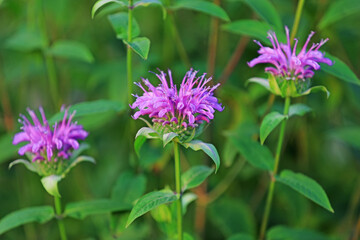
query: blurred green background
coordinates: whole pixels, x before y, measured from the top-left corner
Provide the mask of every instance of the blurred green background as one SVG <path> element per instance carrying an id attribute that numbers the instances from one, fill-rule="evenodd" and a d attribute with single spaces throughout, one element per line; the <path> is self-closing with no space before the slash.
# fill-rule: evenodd
<path id="1" fill-rule="evenodd" d="M 146 192 L 174 185 L 171 148 L 163 150 L 161 144 L 155 141 L 148 141 L 141 150 L 138 166 L 129 158 L 129 146 L 133 141 L 135 133 L 129 133 L 130 119 L 127 102 L 126 61 L 126 47 L 116 36 L 105 14 L 118 11 L 110 8 L 91 19 L 91 11 L 94 1 L 76 0 L 47 1 L 35 0 L 0 0 L 0 217 L 20 208 L 42 205 L 53 205 L 53 200 L 43 189 L 38 177 L 21 166 L 8 170 L 9 162 L 17 158 L 17 148 L 11 145 L 13 134 L 19 130 L 18 115 L 25 112 L 27 107 L 35 109 L 42 105 L 49 117 L 58 112 L 60 106 L 53 104 L 53 94 L 49 85 L 49 76 L 57 78 L 61 104 L 72 105 L 79 102 L 106 99 L 121 103 L 121 111 L 110 111 L 78 119 L 90 133 L 87 142 L 92 146 L 86 153 L 97 160 L 96 165 L 83 164 L 73 170 L 59 186 L 64 204 L 76 201 L 109 197 L 119 175 L 126 171 L 135 171 L 146 176 Z M 226 109 L 221 113 L 216 113 L 214 120 L 201 138 L 216 145 L 223 163 L 218 173 L 210 176 L 209 181 L 195 190 L 199 199 L 189 205 L 185 218 L 185 230 L 200 239 L 225 239 L 238 232 L 256 233 L 261 220 L 268 183 L 268 173 L 260 171 L 245 162 L 229 144 L 227 134 L 237 134 L 244 137 L 257 138 L 259 124 L 267 107 L 269 95 L 267 91 L 256 85 L 245 86 L 245 81 L 253 76 L 266 77 L 262 65 L 250 69 L 246 63 L 257 56 L 258 46 L 247 35 L 238 35 L 222 30 L 223 21 L 218 21 L 217 45 L 209 47 L 216 24 L 209 15 L 189 10 L 179 10 L 173 13 L 178 32 L 193 68 L 213 75 L 214 83 L 221 81 L 222 85 L 216 94 L 221 100 Z M 269 226 L 284 225 L 292 228 L 309 229 L 323 233 L 325 239 L 350 239 L 359 220 L 360 184 L 360 87 L 320 71 L 314 77 L 314 85 L 325 85 L 332 94 L 328 100 L 323 93 L 313 94 L 294 101 L 308 104 L 314 111 L 305 117 L 291 119 L 287 127 L 285 150 L 280 165 L 281 169 L 289 169 L 306 174 L 316 180 L 326 191 L 336 213 L 331 214 L 285 186 L 277 184 Z M 305 4 L 297 36 L 302 44 L 311 30 L 317 31 L 312 41 L 317 42 L 323 37 L 331 39 L 321 48 L 346 63 L 356 75 L 360 77 L 360 8 L 357 3 L 337 20 L 320 28 L 319 23 L 328 9 L 339 1 L 321 0 L 308 0 Z M 177 52 L 178 48 L 171 32 L 169 17 L 164 19 L 161 7 L 155 6 L 135 8 L 134 14 L 141 30 L 141 35 L 150 39 L 151 45 L 148 59 L 144 60 L 133 54 L 133 81 L 139 81 L 141 77 L 149 78 L 155 85 L 158 81 L 150 71 L 171 69 L 176 83 L 180 83 L 188 67 Z M 128 229 L 115 229 L 108 214 L 89 216 L 82 221 L 69 218 L 64 222 L 70 239 L 114 239 L 115 233 L 122 239 L 166 239 L 165 235 L 149 214 L 139 219 Z M 58 239 L 58 231 L 55 220 L 43 225 L 35 223 L 16 228 L 2 235 L 0 239 Z M 223 0 L 220 4 L 232 21 L 262 18 L 245 1 Z M 272 0 L 274 5 L 284 25 L 292 27 L 297 1 L 290 0 Z M 211 161 L 199 152 L 182 151 L 183 168 L 197 164 L 211 165 Z M 57 51 L 54 44 L 64 41 L 74 41 L 82 46 L 75 47 L 80 53 Z M 233 181 L 225 182 L 223 186 L 224 192 L 206 205 L 206 196 L 220 183 L 233 176 Z M 275 149 L 278 130 L 265 141 L 271 150 Z M 240 60 L 234 62 L 233 71 L 226 70 L 230 60 L 235 54 Z M 277 97 L 272 108 L 282 110 L 282 99 Z M 216 52 L 215 65 L 209 64 L 209 54 Z M 145 125 L 140 121 L 136 121 L 137 128 Z M 138 87 L 133 90 L 140 93 Z"/>

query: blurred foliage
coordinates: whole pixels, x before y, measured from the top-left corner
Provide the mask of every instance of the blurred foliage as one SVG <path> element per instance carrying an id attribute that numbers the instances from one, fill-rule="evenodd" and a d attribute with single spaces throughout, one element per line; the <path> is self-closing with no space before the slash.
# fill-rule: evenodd
<path id="1" fill-rule="evenodd" d="M 120 104 L 80 119 L 90 133 L 87 143 L 92 147 L 85 152 L 97 160 L 96 165 L 85 164 L 73 170 L 59 185 L 64 205 L 76 202 L 85 204 L 69 206 L 86 208 L 86 204 L 95 204 L 99 212 L 92 216 L 83 215 L 64 219 L 69 239 L 165 239 L 172 226 L 156 225 L 154 219 L 166 222 L 171 216 L 170 208 L 146 215 L 125 229 L 128 212 L 123 210 L 143 193 L 172 186 L 174 181 L 171 145 L 163 149 L 161 142 L 146 141 L 140 151 L 138 160 L 129 154 L 129 144 L 133 143 L 135 134 L 129 130 L 132 119 L 123 106 L 127 106 L 126 48 L 115 35 L 106 13 L 114 13 L 118 10 L 110 6 L 91 19 L 91 11 L 94 1 L 0 0 L 0 206 L 0 218 L 15 210 L 44 205 L 53 205 L 52 199 L 43 189 L 37 176 L 21 166 L 8 170 L 8 163 L 17 158 L 16 149 L 11 143 L 13 134 L 19 130 L 18 115 L 25 112 L 26 106 L 35 109 L 41 104 L 49 116 L 55 115 L 63 104 L 67 106 L 102 99 Z M 241 157 L 232 145 L 231 138 L 258 140 L 260 124 L 265 112 L 282 108 L 282 99 L 277 97 L 271 109 L 267 109 L 269 94 L 261 86 L 244 84 L 251 77 L 266 77 L 262 67 L 249 68 L 246 63 L 257 55 L 258 46 L 251 41 L 246 42 L 247 35 L 262 37 L 269 24 L 282 29 L 281 24 L 292 27 L 297 0 L 271 0 L 273 7 L 264 12 L 260 1 L 236 0 L 219 1 L 232 22 L 228 23 L 225 12 L 215 10 L 221 19 L 217 47 L 208 48 L 213 27 L 212 19 L 204 9 L 195 11 L 199 6 L 185 7 L 183 2 L 168 8 L 174 20 L 181 40 L 193 67 L 201 72 L 209 72 L 208 57 L 212 50 L 216 52 L 216 62 L 213 73 L 214 83 L 221 80 L 222 86 L 216 93 L 226 107 L 222 113 L 218 113 L 202 138 L 217 147 L 222 163 L 217 174 L 210 175 L 208 182 L 193 190 L 199 198 L 188 205 L 184 223 L 184 230 L 197 239 L 252 239 L 261 220 L 268 183 L 268 174 L 247 163 L 237 165 Z M 285 186 L 277 183 L 267 239 L 305 239 L 350 239 L 355 233 L 360 211 L 360 89 L 358 81 L 360 61 L 360 10 L 358 1 L 342 0 L 307 0 L 305 5 L 297 35 L 302 42 L 311 30 L 315 30 L 314 43 L 323 37 L 331 40 L 322 48 L 346 64 L 351 70 L 348 81 L 343 81 L 323 71 L 316 72 L 314 79 L 315 85 L 325 85 L 331 94 L 329 100 L 321 93 L 298 98 L 297 103 L 306 103 L 313 112 L 303 117 L 293 117 L 288 123 L 285 139 L 285 150 L 279 167 L 303 173 L 317 181 L 326 191 L 335 213 L 327 212 Z M 158 69 L 172 69 L 174 81 L 179 84 L 188 67 L 179 54 L 168 16 L 157 5 L 135 8 L 134 13 L 141 34 L 152 41 L 146 61 L 134 54 L 133 61 L 133 80 L 138 81 L 142 77 L 157 81 L 152 73 Z M 55 220 L 44 224 L 30 223 L 5 233 L 0 239 L 59 239 Z M 182 148 L 181 154 L 183 171 L 193 165 L 211 165 L 212 161 L 201 152 L 186 151 Z M 246 43 L 240 53 L 240 60 L 227 79 L 223 74 L 230 58 L 239 51 L 239 45 L 242 40 Z M 270 150 L 276 149 L 277 129 L 265 139 Z M 54 93 L 49 84 L 51 78 L 57 80 L 60 103 L 54 101 Z M 207 199 L 214 190 L 221 193 L 216 199 Z M 111 209 L 113 214 L 102 214 L 100 206 Z M 144 126 L 143 121 L 135 121 L 136 129 Z M 242 29 L 229 31 L 230 23 Z M 116 206 L 115 199 L 122 199 L 121 206 Z M 47 218 L 33 220 L 45 222 Z M 136 188 L 132 193 L 126 189 Z"/>

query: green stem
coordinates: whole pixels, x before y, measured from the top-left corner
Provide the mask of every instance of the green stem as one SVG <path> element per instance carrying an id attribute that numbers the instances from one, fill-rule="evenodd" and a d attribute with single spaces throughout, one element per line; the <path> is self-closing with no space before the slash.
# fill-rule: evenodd
<path id="1" fill-rule="evenodd" d="M 128 103 L 131 104 L 132 100 L 132 84 L 133 86 L 132 77 L 132 51 L 130 47 L 131 46 L 127 46 L 127 78 L 128 98 Z M 128 31 L 127 42 L 130 43 L 132 42 L 132 14 L 133 0 L 129 0 L 128 17 Z"/>
<path id="2" fill-rule="evenodd" d="M 176 141 L 173 141 L 174 145 L 174 150 L 175 170 L 175 177 L 176 187 L 176 191 L 178 195 L 177 206 L 177 226 L 178 240 L 182 240 L 183 239 L 182 226 L 182 201 L 181 182 L 181 175 L 180 162 L 180 158 L 178 144 Z"/>
<path id="3" fill-rule="evenodd" d="M 65 230 L 65 226 L 61 216 L 62 212 L 61 207 L 61 202 L 59 197 L 54 196 L 55 206 L 55 210 L 58 218 L 57 220 L 60 234 L 61 240 L 67 240 L 66 232 Z"/>
<path id="4" fill-rule="evenodd" d="M 299 0 L 298 3 L 296 11 L 295 18 L 292 29 L 291 34 L 290 43 L 292 44 L 293 41 L 296 34 L 298 30 L 299 23 L 300 21 L 301 15 L 305 1 L 306 0 Z"/>
<path id="5" fill-rule="evenodd" d="M 269 189 L 266 201 L 265 209 L 263 217 L 261 226 L 259 239 L 261 240 L 264 239 L 271 208 L 271 205 L 273 197 L 275 185 L 275 177 L 278 171 L 279 162 L 284 138 L 287 120 L 288 119 L 284 119 L 281 125 L 281 126 L 278 143 L 276 151 L 274 168 L 271 174 L 271 180 Z M 284 112 L 284 116 L 288 115 L 290 104 L 290 97 L 286 97 L 285 101 Z"/>

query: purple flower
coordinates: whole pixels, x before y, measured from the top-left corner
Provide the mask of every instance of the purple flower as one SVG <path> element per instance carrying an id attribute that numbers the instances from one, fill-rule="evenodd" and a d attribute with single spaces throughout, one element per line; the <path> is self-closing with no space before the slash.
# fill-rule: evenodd
<path id="1" fill-rule="evenodd" d="M 27 117 L 21 114 L 20 117 L 19 122 L 23 124 L 21 128 L 22 132 L 16 133 L 13 140 L 13 144 L 15 145 L 21 142 L 27 142 L 27 144 L 20 148 L 18 152 L 21 156 L 28 152 L 29 152 L 35 155 L 32 161 L 41 160 L 56 161 L 59 159 L 67 159 L 71 154 L 71 150 L 79 148 L 78 140 L 84 140 L 89 134 L 84 130 L 82 126 L 71 120 L 75 114 L 75 111 L 70 115 L 67 121 L 68 110 L 65 110 L 63 120 L 56 123 L 51 129 L 46 118 L 42 107 L 39 108 L 42 119 L 42 125 L 34 111 L 28 108 L 27 110 L 32 120 L 33 124 L 27 119 Z"/>
<path id="2" fill-rule="evenodd" d="M 213 91 L 221 84 L 217 84 L 214 86 L 205 86 L 212 78 L 206 78 L 206 72 L 199 77 L 195 77 L 198 71 L 193 71 L 192 69 L 186 73 L 178 90 L 177 86 L 173 82 L 170 69 L 168 72 L 169 84 L 166 78 L 166 74 L 160 70 L 160 74 L 156 74 L 161 83 L 156 87 L 151 84 L 148 79 L 141 79 L 147 88 L 143 87 L 141 83 L 134 83 L 144 91 L 143 96 L 133 95 L 137 99 L 130 107 L 133 109 L 138 108 L 138 110 L 133 116 L 134 119 L 147 115 L 151 118 L 153 122 L 173 126 L 186 128 L 189 126 L 193 128 L 197 127 L 202 122 L 208 122 L 213 119 L 215 110 L 222 111 L 223 109 L 217 98 L 213 96 Z"/>
<path id="3" fill-rule="evenodd" d="M 289 28 L 285 27 L 287 39 L 287 44 L 279 43 L 275 33 L 271 31 L 268 33 L 268 37 L 272 45 L 272 48 L 263 46 L 259 41 L 254 41 L 261 47 L 258 52 L 260 56 L 247 63 L 251 67 L 252 67 L 260 63 L 269 63 L 274 65 L 274 67 L 266 67 L 265 71 L 277 76 L 283 77 L 288 80 L 295 80 L 299 79 L 303 80 L 307 78 L 312 78 L 314 74 L 314 70 L 319 70 L 321 66 L 317 63 L 325 63 L 332 66 L 333 62 L 329 59 L 324 57 L 324 53 L 320 52 L 319 48 L 326 43 L 329 39 L 322 40 L 318 43 L 313 43 L 308 52 L 306 49 L 314 32 L 310 33 L 301 51 L 296 55 L 296 51 L 298 40 L 294 38 L 295 42 L 292 50 L 290 43 Z"/>

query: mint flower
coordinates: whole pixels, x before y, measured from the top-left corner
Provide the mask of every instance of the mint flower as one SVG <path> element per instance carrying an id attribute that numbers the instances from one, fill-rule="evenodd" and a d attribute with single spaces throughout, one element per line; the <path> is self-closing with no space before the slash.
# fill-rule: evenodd
<path id="1" fill-rule="evenodd" d="M 289 29 L 285 27 L 287 39 L 287 44 L 279 43 L 275 33 L 271 31 L 268 33 L 268 37 L 273 47 L 264 47 L 259 41 L 253 40 L 261 47 L 258 52 L 260 56 L 247 63 L 251 67 L 252 67 L 260 63 L 268 63 L 274 65 L 274 67 L 266 67 L 265 71 L 277 77 L 282 77 L 288 80 L 297 80 L 299 79 L 304 80 L 313 77 L 314 71 L 320 69 L 319 63 L 324 63 L 332 66 L 333 62 L 329 59 L 324 57 L 324 53 L 320 52 L 319 48 L 327 42 L 328 38 L 319 42 L 321 43 L 313 43 L 311 47 L 307 51 L 307 47 L 311 39 L 315 32 L 310 33 L 303 47 L 299 53 L 296 52 L 298 42 L 297 38 L 293 47 L 291 49 L 289 33 Z"/>
<path id="2" fill-rule="evenodd" d="M 221 84 L 217 84 L 214 86 L 207 86 L 212 78 L 206 78 L 206 73 L 205 73 L 198 77 L 196 75 L 198 71 L 191 70 L 186 73 L 179 88 L 174 84 L 170 69 L 168 72 L 168 76 L 162 71 L 156 75 L 161 83 L 157 86 L 152 85 L 148 79 L 141 79 L 146 87 L 145 87 L 140 83 L 134 83 L 142 89 L 144 93 L 141 96 L 133 95 L 137 99 L 130 107 L 138 110 L 132 117 L 137 120 L 140 116 L 149 116 L 154 123 L 159 123 L 163 126 L 167 126 L 173 129 L 180 129 L 194 128 L 198 127 L 201 123 L 205 122 L 209 123 L 212 118 L 213 120 L 215 111 L 221 111 L 224 109 L 219 102 L 217 98 L 213 96 L 213 91 Z"/>
<path id="3" fill-rule="evenodd" d="M 38 119 L 34 111 L 28 108 L 27 110 L 32 120 L 32 124 L 27 117 L 21 114 L 20 117 L 19 122 L 23 124 L 21 128 L 22 132 L 17 133 L 14 137 L 13 144 L 15 145 L 21 142 L 27 142 L 27 144 L 19 149 L 18 154 L 23 155 L 28 152 L 34 155 L 31 161 L 42 160 L 53 161 L 55 162 L 59 159 L 67 159 L 71 156 L 71 151 L 79 148 L 78 140 L 83 140 L 89 135 L 82 127 L 75 122 L 71 122 L 75 112 L 72 113 L 67 121 L 68 110 L 65 110 L 63 120 L 54 124 L 52 128 L 50 127 L 45 115 L 42 107 L 39 108 L 42 119 L 42 124 Z"/>

